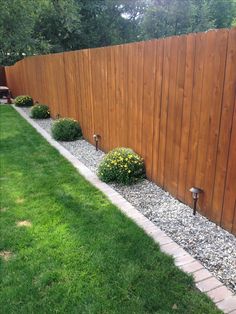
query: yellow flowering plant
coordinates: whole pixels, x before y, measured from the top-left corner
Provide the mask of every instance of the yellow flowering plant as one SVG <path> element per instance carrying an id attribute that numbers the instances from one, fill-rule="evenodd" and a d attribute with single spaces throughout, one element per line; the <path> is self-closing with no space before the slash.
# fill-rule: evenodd
<path id="1" fill-rule="evenodd" d="M 29 107 L 33 106 L 33 101 L 32 97 L 31 97 L 27 95 L 22 95 L 15 98 L 15 105 L 19 107 Z"/>
<path id="2" fill-rule="evenodd" d="M 80 126 L 79 122 L 73 119 L 67 118 L 60 118 L 53 123 L 51 131 L 53 136 L 56 140 L 65 141 L 73 141 L 82 138 L 82 130 Z"/>
<path id="3" fill-rule="evenodd" d="M 31 109 L 31 111 L 30 116 L 35 119 L 45 119 L 50 117 L 50 113 L 49 108 L 47 105 L 38 104 L 34 105 Z"/>
<path id="4" fill-rule="evenodd" d="M 107 154 L 106 154 L 104 158 L 100 164 L 98 170 L 98 175 L 101 180 L 105 182 L 114 182 L 126 184 L 131 184 L 135 182 L 139 179 L 145 177 L 145 173 L 144 162 L 142 158 L 138 155 L 130 148 L 126 148 L 120 147 L 122 148 L 116 148 L 111 151 Z"/>

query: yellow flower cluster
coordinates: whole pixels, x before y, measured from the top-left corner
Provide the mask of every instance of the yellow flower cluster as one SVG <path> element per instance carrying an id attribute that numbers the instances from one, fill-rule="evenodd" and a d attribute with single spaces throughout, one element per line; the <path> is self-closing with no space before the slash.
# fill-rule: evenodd
<path id="1" fill-rule="evenodd" d="M 17 96 L 15 99 L 15 105 L 17 106 L 28 107 L 33 106 L 33 100 L 30 96 L 26 95 L 20 95 L 22 96 Z"/>
<path id="2" fill-rule="evenodd" d="M 118 166 L 127 170 L 129 174 L 131 172 L 130 167 L 134 162 L 134 164 L 141 163 L 142 161 L 142 159 L 138 156 L 134 154 L 128 154 L 125 158 L 124 156 L 126 152 L 125 150 L 121 149 L 121 151 L 115 151 L 114 154 L 113 153 L 107 161 L 110 162 L 110 166 L 108 162 L 108 166 L 109 168 L 113 165 L 118 165 Z"/>
<path id="3" fill-rule="evenodd" d="M 143 159 L 140 157 L 129 148 L 116 148 L 108 153 L 100 165 L 99 169 L 99 174 L 102 179 L 107 182 L 112 181 L 124 182 L 128 183 L 132 181 L 132 177 L 134 177 L 139 174 L 143 173 L 144 167 L 143 163 Z"/>
<path id="4" fill-rule="evenodd" d="M 54 123 L 61 123 L 59 122 L 64 121 L 78 123 L 78 121 L 74 119 L 70 118 L 61 118 L 57 119 Z"/>

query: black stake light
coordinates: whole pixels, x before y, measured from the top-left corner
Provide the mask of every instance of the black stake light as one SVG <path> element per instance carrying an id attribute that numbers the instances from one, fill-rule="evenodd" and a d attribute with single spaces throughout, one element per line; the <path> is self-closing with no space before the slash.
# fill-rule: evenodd
<path id="1" fill-rule="evenodd" d="M 98 143 L 100 136 L 98 134 L 94 134 L 93 136 L 95 143 L 96 151 L 98 151 Z"/>
<path id="2" fill-rule="evenodd" d="M 189 191 L 192 193 L 193 201 L 193 215 L 196 215 L 197 201 L 199 197 L 199 194 L 203 192 L 203 190 L 200 190 L 202 189 L 195 187 L 191 187 Z"/>

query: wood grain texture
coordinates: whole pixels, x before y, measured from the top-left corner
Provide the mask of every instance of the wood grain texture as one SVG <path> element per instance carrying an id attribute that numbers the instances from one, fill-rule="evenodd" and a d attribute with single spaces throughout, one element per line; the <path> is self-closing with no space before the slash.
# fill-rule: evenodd
<path id="1" fill-rule="evenodd" d="M 27 58 L 10 67 L 5 67 L 7 82 L 14 95 L 29 94 L 36 100 L 49 105 L 53 116 L 61 115 L 77 119 L 81 124 L 85 138 L 93 144 L 93 133 L 100 134 L 100 148 L 106 152 L 116 147 L 123 146 L 131 147 L 144 158 L 148 177 L 176 197 L 187 204 L 192 205 L 192 198 L 188 188 L 196 185 L 204 190 L 198 202 L 198 210 L 207 217 L 231 232 L 236 233 L 236 107 L 235 99 L 236 79 L 236 28 L 229 30 L 225 29 L 148 41 L 115 46 L 54 54 Z"/>
<path id="2" fill-rule="evenodd" d="M 185 193 L 188 188 L 186 184 L 187 171 L 189 146 L 190 142 L 189 135 L 190 137 L 191 123 L 192 101 L 194 81 L 194 71 L 196 48 L 195 38 L 195 34 L 187 35 L 186 42 L 186 53 L 185 74 L 185 78 L 183 96 L 182 126 L 181 133 L 180 150 L 179 165 L 178 182 L 178 186 L 177 197 L 185 203 Z"/>

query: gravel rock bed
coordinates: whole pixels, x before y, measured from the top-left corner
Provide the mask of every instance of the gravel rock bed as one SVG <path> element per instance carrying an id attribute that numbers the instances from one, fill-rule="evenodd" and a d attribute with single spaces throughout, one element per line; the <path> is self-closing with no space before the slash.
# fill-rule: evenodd
<path id="1" fill-rule="evenodd" d="M 132 186 L 124 186 L 117 184 L 109 184 L 147 217 L 159 227 L 177 243 L 198 260 L 222 282 L 232 291 L 236 294 L 236 237 L 199 214 L 194 217 L 191 208 L 175 199 L 171 195 L 160 188 L 155 184 L 147 180 L 144 180 Z M 94 147 L 85 140 L 80 140 L 72 142 L 59 142 L 83 163 L 95 173 L 98 166 L 104 155 L 103 151 L 96 151 Z M 52 119 L 34 120 L 44 129 L 50 133 Z M 29 109 L 24 107 L 23 111 L 29 114 Z"/>

